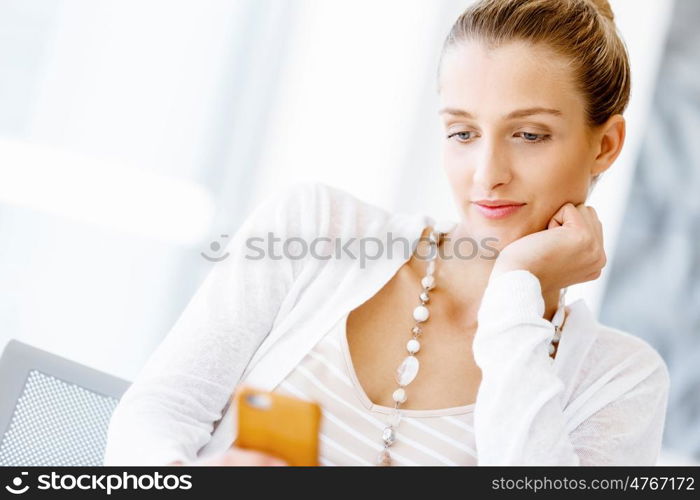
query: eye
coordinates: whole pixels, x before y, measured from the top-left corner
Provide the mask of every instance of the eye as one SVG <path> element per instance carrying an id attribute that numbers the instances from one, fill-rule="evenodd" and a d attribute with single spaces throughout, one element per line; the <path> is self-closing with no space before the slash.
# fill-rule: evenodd
<path id="1" fill-rule="evenodd" d="M 525 140 L 524 142 L 529 143 L 536 143 L 543 142 L 548 140 L 552 137 L 547 134 L 538 134 L 523 132 L 521 134 Z"/>
<path id="2" fill-rule="evenodd" d="M 456 136 L 459 136 L 458 139 L 461 139 L 457 142 L 465 142 L 469 140 L 471 138 L 465 138 L 464 135 L 466 134 L 470 134 L 473 132 L 457 132 L 450 135 L 446 138 L 450 139 Z"/>
<path id="3" fill-rule="evenodd" d="M 525 143 L 535 144 L 547 141 L 551 139 L 551 135 L 547 134 L 538 134 L 526 132 L 522 132 L 515 135 L 522 135 Z M 458 142 L 463 143 L 467 142 L 474 137 L 469 134 L 473 134 L 473 132 L 468 131 L 464 132 L 458 132 L 451 134 L 446 138 L 451 139 L 457 135 Z"/>

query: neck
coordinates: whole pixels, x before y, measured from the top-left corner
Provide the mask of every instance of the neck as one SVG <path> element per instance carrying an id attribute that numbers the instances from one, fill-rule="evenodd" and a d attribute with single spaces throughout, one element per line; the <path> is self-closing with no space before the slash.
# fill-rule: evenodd
<path id="1" fill-rule="evenodd" d="M 495 263 L 492 252 L 486 251 L 469 258 L 474 252 L 472 247 L 468 243 L 455 247 L 453 242 L 465 236 L 450 232 L 448 239 L 442 242 L 435 273 L 438 286 L 444 293 L 442 300 L 449 304 L 448 313 L 454 320 L 475 324 L 478 310 L 492 270 Z M 543 318 L 551 321 L 557 309 L 561 290 L 542 290 L 545 307 Z"/>

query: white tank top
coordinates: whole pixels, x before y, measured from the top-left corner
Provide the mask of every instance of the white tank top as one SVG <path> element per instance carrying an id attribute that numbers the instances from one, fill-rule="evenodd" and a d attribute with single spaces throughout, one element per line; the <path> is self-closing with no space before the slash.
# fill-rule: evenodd
<path id="1" fill-rule="evenodd" d="M 354 370 L 346 336 L 347 312 L 273 391 L 319 403 L 322 409 L 319 449 L 319 461 L 321 465 L 376 465 L 377 456 L 383 448 L 382 431 L 392 417 L 394 408 L 373 404 L 363 390 Z M 433 410 L 400 409 L 402 416 L 400 423 L 396 429 L 396 442 L 390 447 L 393 465 L 473 465 L 477 464 L 473 428 L 473 414 L 474 404 Z"/>

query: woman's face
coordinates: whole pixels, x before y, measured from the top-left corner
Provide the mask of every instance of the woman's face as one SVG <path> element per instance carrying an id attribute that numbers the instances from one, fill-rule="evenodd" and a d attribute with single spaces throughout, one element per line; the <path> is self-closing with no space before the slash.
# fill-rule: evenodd
<path id="1" fill-rule="evenodd" d="M 566 61 L 543 48 L 516 42 L 490 51 L 478 42 L 465 42 L 453 47 L 443 57 L 440 78 L 440 112 L 443 128 L 443 164 L 456 202 L 461 213 L 464 230 L 473 238 L 495 237 L 499 241 L 488 245 L 500 249 L 516 239 L 547 228 L 548 222 L 561 206 L 569 202 L 577 205 L 585 201 L 592 177 L 595 157 L 598 152 L 585 121 L 583 96 L 575 87 Z M 474 203 L 480 200 L 509 200 L 523 205 L 511 212 L 485 209 Z M 554 111 L 524 112 L 534 108 Z"/>

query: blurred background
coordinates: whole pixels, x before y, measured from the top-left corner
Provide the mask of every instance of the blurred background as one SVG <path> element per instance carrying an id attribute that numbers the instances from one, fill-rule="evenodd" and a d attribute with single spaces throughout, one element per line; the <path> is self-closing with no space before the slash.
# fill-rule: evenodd
<path id="1" fill-rule="evenodd" d="M 199 254 L 216 250 L 266 195 L 300 180 L 319 180 L 345 189 L 358 197 L 391 210 L 429 213 L 437 217 L 457 217 L 441 167 L 436 71 L 440 47 L 452 24 L 471 0 L 197 0 L 0 0 L 0 349 L 12 338 L 131 381 L 172 325 L 208 271 L 215 265 Z M 662 464 L 700 463 L 700 233 L 700 149 L 695 137 L 700 121 L 700 2 L 692 0 L 610 1 L 630 54 L 633 78 L 625 149 L 589 198 L 603 222 L 609 263 L 599 281 L 570 288 L 568 302 L 583 296 L 603 322 L 643 337 L 658 349 L 670 367 L 672 382 Z"/>

